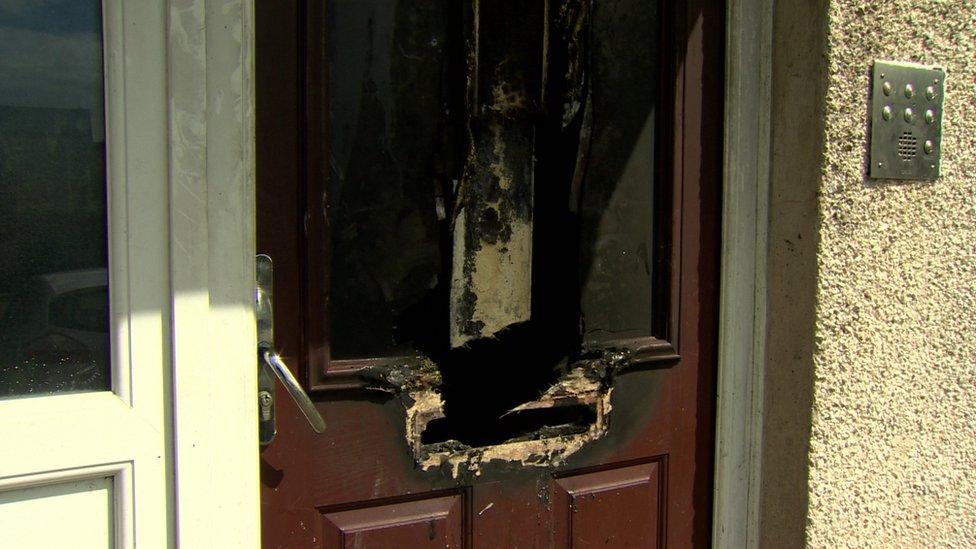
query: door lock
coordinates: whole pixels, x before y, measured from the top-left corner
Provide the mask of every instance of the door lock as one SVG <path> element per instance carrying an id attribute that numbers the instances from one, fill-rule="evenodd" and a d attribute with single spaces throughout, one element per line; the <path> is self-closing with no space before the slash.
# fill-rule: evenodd
<path id="1" fill-rule="evenodd" d="M 269 256 L 261 254 L 256 257 L 256 270 L 255 313 L 258 335 L 258 369 L 259 440 L 262 445 L 270 444 L 274 439 L 276 434 L 275 377 L 279 380 L 292 397 L 311 426 L 315 433 L 323 433 L 326 427 L 325 421 L 288 367 L 273 349 L 274 336 L 273 329 L 273 263 Z"/>

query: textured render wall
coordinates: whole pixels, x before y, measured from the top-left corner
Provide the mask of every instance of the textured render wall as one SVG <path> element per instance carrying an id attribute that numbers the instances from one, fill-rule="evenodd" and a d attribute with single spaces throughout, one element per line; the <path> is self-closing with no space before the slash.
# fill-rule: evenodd
<path id="1" fill-rule="evenodd" d="M 806 533 L 808 545 L 819 547 L 976 547 L 976 3 L 972 0 L 831 0 L 827 14 L 827 69 L 823 173 L 819 191 L 819 246 L 817 252 L 817 283 Z M 904 182 L 885 184 L 865 178 L 870 62 L 874 57 L 940 64 L 947 70 L 941 179 L 934 183 Z"/>

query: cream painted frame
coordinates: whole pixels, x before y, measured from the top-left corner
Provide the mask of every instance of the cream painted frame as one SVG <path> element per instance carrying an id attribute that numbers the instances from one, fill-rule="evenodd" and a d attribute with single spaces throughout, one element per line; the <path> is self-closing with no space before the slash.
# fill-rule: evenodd
<path id="1" fill-rule="evenodd" d="M 170 271 L 172 295 L 172 335 L 175 454 L 176 540 L 179 547 L 258 547 L 260 543 L 259 466 L 257 427 L 257 342 L 253 311 L 255 280 L 254 116 L 254 53 L 253 0 L 168 0 L 166 29 L 169 172 Z"/>
<path id="2" fill-rule="evenodd" d="M 773 0 L 728 0 L 726 40 L 724 165 L 719 344 L 713 520 L 713 548 L 759 548 L 763 412 L 767 313 L 766 294 L 769 212 L 771 87 L 772 64 Z"/>

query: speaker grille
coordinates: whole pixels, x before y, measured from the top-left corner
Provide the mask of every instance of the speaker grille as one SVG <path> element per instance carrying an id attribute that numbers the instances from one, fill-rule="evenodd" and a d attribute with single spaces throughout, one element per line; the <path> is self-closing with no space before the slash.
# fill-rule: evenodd
<path id="1" fill-rule="evenodd" d="M 907 161 L 911 160 L 916 156 L 918 147 L 917 140 L 913 133 L 905 131 L 901 134 L 898 140 L 898 155 L 902 160 Z"/>

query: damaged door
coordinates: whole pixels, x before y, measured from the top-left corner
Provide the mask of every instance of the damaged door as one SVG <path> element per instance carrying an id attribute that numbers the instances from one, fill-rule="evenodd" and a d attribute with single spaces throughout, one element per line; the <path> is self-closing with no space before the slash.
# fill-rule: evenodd
<path id="1" fill-rule="evenodd" d="M 302 381 L 329 427 L 318 435 L 280 387 L 277 396 L 277 438 L 261 451 L 263 540 L 266 547 L 637 547 L 706 545 L 710 531 L 722 74 L 723 6 L 720 2 L 624 0 L 263 0 L 257 2 L 258 250 L 274 259 L 274 346 Z"/>

